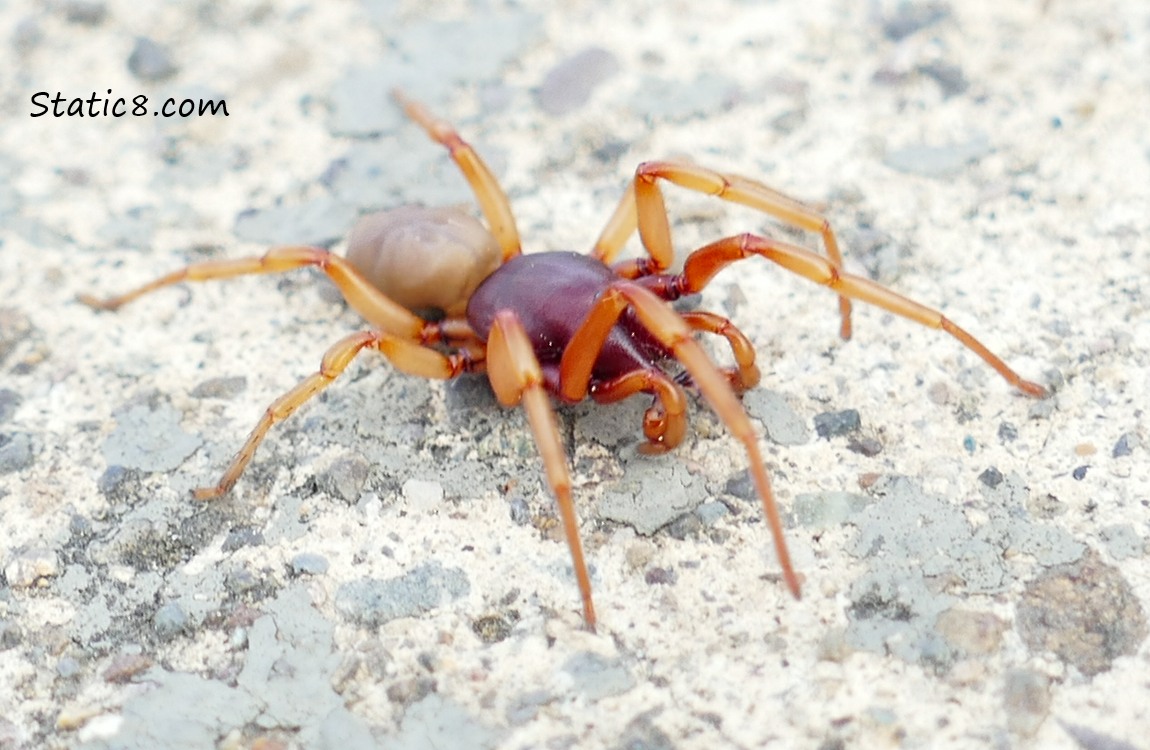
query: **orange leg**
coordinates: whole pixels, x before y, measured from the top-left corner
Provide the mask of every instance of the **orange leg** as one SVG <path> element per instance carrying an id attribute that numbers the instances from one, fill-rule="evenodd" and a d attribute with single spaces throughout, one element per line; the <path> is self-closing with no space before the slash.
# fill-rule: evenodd
<path id="1" fill-rule="evenodd" d="M 731 347 L 736 363 L 736 368 L 722 371 L 727 375 L 732 387 L 738 394 L 755 387 L 759 383 L 761 375 L 755 361 L 756 356 L 753 346 L 747 337 L 729 320 L 713 313 L 703 311 L 679 312 L 680 317 L 694 330 L 707 332 L 725 337 Z"/>
<path id="2" fill-rule="evenodd" d="M 680 444 L 686 433 L 687 421 L 686 413 L 687 399 L 683 389 L 664 373 L 656 369 L 634 370 L 612 380 L 590 386 L 590 395 L 597 403 L 613 403 L 640 392 L 655 394 L 655 403 L 645 411 L 643 422 L 643 430 L 647 441 L 639 446 L 639 452 L 649 455 L 655 455 L 665 453 Z M 593 357 L 598 355 L 598 350 L 594 350 Z"/>
<path id="3" fill-rule="evenodd" d="M 931 328 L 945 330 L 997 371 L 1010 384 L 1029 396 L 1043 398 L 1049 394 L 1044 387 L 1022 378 L 1001 359 L 975 338 L 935 310 L 920 304 L 871 280 L 842 272 L 840 268 L 824 257 L 805 249 L 776 240 L 749 234 L 744 234 L 717 241 L 698 250 L 688 257 L 678 284 L 685 294 L 700 290 L 720 270 L 733 262 L 754 256 L 761 256 L 792 272 L 832 289 L 842 296 L 866 302 Z"/>
<path id="4" fill-rule="evenodd" d="M 624 278 L 634 278 L 651 273 L 662 272 L 671 267 L 674 259 L 669 220 L 662 193 L 657 181 L 662 179 L 684 188 L 757 209 L 790 226 L 820 234 L 830 263 L 842 270 L 842 258 L 836 237 L 827 219 L 812 208 L 776 190 L 748 178 L 726 174 L 687 163 L 656 161 L 640 164 L 631 183 L 595 245 L 592 255 L 609 265 L 636 229 L 651 258 L 621 263 L 616 270 Z M 851 301 L 845 296 L 839 295 L 842 339 L 851 337 Z"/>
<path id="5" fill-rule="evenodd" d="M 471 369 L 471 359 L 464 355 L 445 355 L 402 338 L 376 331 L 356 333 L 343 338 L 327 350 L 323 357 L 319 370 L 277 399 L 269 406 L 228 468 L 215 486 L 196 489 L 193 496 L 198 500 L 208 500 L 225 494 L 232 488 L 251 460 L 267 433 L 274 424 L 287 418 L 339 376 L 361 350 L 374 347 L 390 360 L 393 366 L 402 372 L 427 378 L 444 379 L 452 378 Z"/>
<path id="6" fill-rule="evenodd" d="M 96 309 L 114 310 L 152 291 L 183 282 L 197 282 L 230 278 L 235 276 L 283 272 L 309 266 L 318 268 L 326 273 L 340 290 L 346 300 L 370 325 L 394 335 L 415 340 L 423 339 L 428 324 L 384 295 L 361 276 L 346 260 L 321 248 L 305 246 L 286 246 L 271 249 L 263 256 L 195 263 L 168 274 L 122 295 L 102 300 L 86 294 L 79 295 L 78 300 Z"/>
<path id="7" fill-rule="evenodd" d="M 502 311 L 496 314 L 488 339 L 487 375 L 500 404 L 508 407 L 522 403 L 543 462 L 548 481 L 556 498 L 570 552 L 583 606 L 584 619 L 588 629 L 594 631 L 596 619 L 592 598 L 590 579 L 586 567 L 572 495 L 568 465 L 556 419 L 544 386 L 543 374 L 529 339 L 518 317 L 512 311 Z"/>
<path id="8" fill-rule="evenodd" d="M 435 117 L 424 105 L 409 98 L 402 91 L 394 90 L 392 95 L 409 117 L 424 129 L 430 138 L 448 149 L 450 156 L 456 163 L 471 187 L 489 226 L 491 232 L 501 247 L 504 261 L 521 253 L 520 240 L 508 198 L 492 172 L 472 146 L 463 140 L 450 124 Z"/>
<path id="9" fill-rule="evenodd" d="M 750 473 L 763 506 L 786 584 L 796 598 L 800 595 L 799 581 L 793 569 L 770 483 L 751 422 L 723 373 L 715 366 L 692 336 L 692 329 L 669 305 L 652 292 L 631 281 L 621 280 L 611 284 L 600 296 L 569 343 L 561 362 L 561 374 L 571 378 L 571 382 L 561 384 L 561 394 L 564 398 L 587 387 L 594 358 L 571 352 L 598 352 L 621 314 L 629 307 L 633 308 L 640 321 L 686 368 L 701 393 L 734 436 L 743 444 L 748 456 Z"/>

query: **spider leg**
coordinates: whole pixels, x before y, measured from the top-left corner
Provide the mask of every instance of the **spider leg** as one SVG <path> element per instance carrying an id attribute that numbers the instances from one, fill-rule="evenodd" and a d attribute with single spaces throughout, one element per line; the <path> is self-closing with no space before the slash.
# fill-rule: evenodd
<path id="1" fill-rule="evenodd" d="M 591 591 L 591 585 L 585 562 L 572 495 L 568 465 L 555 415 L 544 387 L 544 377 L 528 336 L 515 313 L 505 310 L 496 314 L 488 339 L 487 375 L 500 404 L 508 407 L 522 404 L 543 462 L 548 481 L 555 496 L 565 532 L 582 601 L 584 620 L 589 630 L 594 631 L 596 620 Z"/>
<path id="2" fill-rule="evenodd" d="M 571 380 L 564 384 L 561 394 L 565 398 L 585 388 L 595 359 L 577 352 L 598 352 L 621 314 L 630 306 L 640 321 L 687 370 L 698 389 L 735 438 L 742 443 L 748 456 L 750 473 L 763 506 L 786 584 L 796 598 L 800 596 L 800 585 L 792 566 L 775 500 L 751 422 L 723 373 L 710 360 L 700 345 L 693 339 L 691 327 L 664 301 L 653 292 L 634 282 L 619 279 L 611 284 L 599 297 L 570 341 L 561 361 L 561 373 Z"/>
<path id="3" fill-rule="evenodd" d="M 409 98 L 401 91 L 397 89 L 392 92 L 393 97 L 408 117 L 425 130 L 430 138 L 446 148 L 468 182 L 488 223 L 490 231 L 501 247 L 504 261 L 521 253 L 520 239 L 508 198 L 493 173 L 472 146 L 462 139 L 452 125 L 436 117 L 422 104 Z"/>
<path id="4" fill-rule="evenodd" d="M 739 394 L 754 387 L 759 383 L 761 374 L 755 362 L 756 355 L 753 346 L 747 337 L 729 320 L 716 314 L 704 311 L 679 312 L 680 317 L 694 330 L 707 332 L 725 337 L 733 352 L 736 364 L 734 368 L 722 370 L 727 376 L 732 388 Z"/>
<path id="5" fill-rule="evenodd" d="M 643 420 L 643 429 L 646 440 L 637 450 L 650 456 L 664 453 L 679 445 L 686 434 L 687 422 L 687 399 L 682 387 L 664 373 L 654 368 L 636 370 L 613 379 L 591 385 L 588 392 L 597 403 L 613 403 L 640 392 L 654 394 L 655 402 L 646 410 Z"/>
<path id="6" fill-rule="evenodd" d="M 684 162 L 654 161 L 640 164 L 631 183 L 596 243 L 592 255 L 609 265 L 636 229 L 650 258 L 622 262 L 615 269 L 624 278 L 637 278 L 646 274 L 662 272 L 671 267 L 674 257 L 668 214 L 658 180 L 665 180 L 680 187 L 760 210 L 786 225 L 820 234 L 830 263 L 841 270 L 843 263 L 837 240 L 828 220 L 814 209 L 787 195 L 749 178 L 722 173 Z M 840 294 L 841 338 L 851 338 L 851 300 Z"/>
<path id="7" fill-rule="evenodd" d="M 95 309 L 114 310 L 150 292 L 179 283 L 208 281 L 247 275 L 278 273 L 309 266 L 319 268 L 333 281 L 349 304 L 372 326 L 394 335 L 415 340 L 426 339 L 427 323 L 387 297 L 369 283 L 344 259 L 322 248 L 306 246 L 284 246 L 271 249 L 262 256 L 194 263 L 170 273 L 119 296 L 101 300 L 89 294 L 78 295 L 77 300 Z"/>
<path id="8" fill-rule="evenodd" d="M 1022 378 L 1001 359 L 978 340 L 937 311 L 866 278 L 846 273 L 827 259 L 813 252 L 781 241 L 749 234 L 743 234 L 716 241 L 692 253 L 685 262 L 683 272 L 672 285 L 686 294 L 701 290 L 719 270 L 734 262 L 753 256 L 760 256 L 790 271 L 833 290 L 842 296 L 866 302 L 931 328 L 944 330 L 981 358 L 1013 386 L 1028 396 L 1043 398 L 1049 394 L 1043 386 Z"/>
<path id="9" fill-rule="evenodd" d="M 318 371 L 302 381 L 277 399 L 268 407 L 240 450 L 215 486 L 196 489 L 193 496 L 198 500 L 209 500 L 227 493 L 234 485 L 254 456 L 257 449 L 272 426 L 290 416 L 305 403 L 325 388 L 340 375 L 360 351 L 367 348 L 375 348 L 388 359 L 395 368 L 408 374 L 435 379 L 449 379 L 471 369 L 472 361 L 469 356 L 462 354 L 445 355 L 412 342 L 380 331 L 367 331 L 352 334 L 335 343 L 325 352 Z"/>

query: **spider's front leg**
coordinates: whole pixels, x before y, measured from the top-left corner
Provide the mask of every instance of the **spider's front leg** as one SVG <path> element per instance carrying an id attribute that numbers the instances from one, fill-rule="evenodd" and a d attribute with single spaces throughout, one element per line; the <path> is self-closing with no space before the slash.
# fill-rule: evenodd
<path id="1" fill-rule="evenodd" d="M 734 437 L 742 443 L 748 457 L 750 474 L 759 496 L 773 539 L 785 582 L 796 599 L 800 596 L 800 584 L 793 568 L 771 486 L 753 427 L 729 382 L 729 376 L 716 367 L 692 335 L 692 327 L 655 293 L 636 282 L 622 279 L 611 284 L 598 298 L 569 342 L 560 363 L 563 398 L 574 400 L 586 392 L 594 363 L 610 332 L 626 309 L 632 308 L 642 324 L 685 368 L 700 392 Z M 653 390 L 677 428 L 682 431 L 685 422 L 685 400 L 679 387 L 671 381 L 673 397 L 664 396 L 659 389 Z M 625 395 L 641 390 L 636 380 Z"/>
<path id="2" fill-rule="evenodd" d="M 813 208 L 781 192 L 748 178 L 720 172 L 684 162 L 652 161 L 639 164 L 632 181 L 596 243 L 592 255 L 609 265 L 636 229 L 650 258 L 620 262 L 615 269 L 620 276 L 633 279 L 667 271 L 673 264 L 674 256 L 669 219 L 659 181 L 664 180 L 682 188 L 753 208 L 768 214 L 787 226 L 818 233 L 821 237 L 830 264 L 841 271 L 843 262 L 837 239 L 827 219 Z M 841 336 L 845 341 L 852 336 L 851 302 L 848 296 L 840 294 Z"/>
<path id="3" fill-rule="evenodd" d="M 571 483 L 566 456 L 556 418 L 544 385 L 544 376 L 529 338 L 516 314 L 505 309 L 496 313 L 487 343 L 487 375 L 498 400 L 507 407 L 522 403 L 537 446 L 542 458 L 548 482 L 555 496 L 572 558 L 573 566 L 582 600 L 584 620 L 589 630 L 595 631 L 596 616 L 592 599 L 590 578 L 586 566 L 571 490 Z"/>
<path id="4" fill-rule="evenodd" d="M 750 234 L 742 234 L 717 241 L 692 253 L 685 262 L 682 274 L 673 278 L 672 285 L 683 294 L 698 292 L 722 269 L 737 261 L 756 256 L 762 257 L 790 271 L 835 291 L 841 296 L 866 302 L 925 326 L 947 332 L 998 372 L 1009 384 L 1031 397 L 1044 398 L 1050 395 L 1045 387 L 1023 378 L 981 342 L 940 313 L 867 278 L 846 273 L 827 259 L 806 249 L 777 240 Z"/>

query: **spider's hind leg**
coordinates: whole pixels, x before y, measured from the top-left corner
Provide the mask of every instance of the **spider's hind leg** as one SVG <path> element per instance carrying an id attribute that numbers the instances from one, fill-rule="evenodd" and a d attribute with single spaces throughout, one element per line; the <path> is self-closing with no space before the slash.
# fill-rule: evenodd
<path id="1" fill-rule="evenodd" d="M 275 400 L 267 409 L 216 485 L 196 489 L 193 496 L 198 500 L 209 500 L 223 495 L 229 492 L 253 458 L 259 446 L 275 424 L 286 419 L 340 376 L 346 368 L 363 349 L 374 348 L 386 357 L 396 369 L 409 374 L 436 379 L 450 379 L 472 368 L 471 358 L 464 354 L 446 355 L 407 340 L 379 331 L 366 331 L 352 334 L 343 338 L 325 352 L 318 370 Z"/>
<path id="2" fill-rule="evenodd" d="M 118 296 L 100 299 L 88 294 L 80 294 L 76 299 L 92 308 L 113 311 L 149 293 L 181 283 L 221 280 L 239 276 L 279 273 L 305 267 L 315 267 L 326 273 L 350 305 L 372 325 L 389 333 L 420 341 L 427 326 L 424 321 L 386 296 L 372 285 L 344 259 L 322 248 L 309 246 L 282 246 L 268 250 L 264 255 L 243 258 L 205 261 L 185 266 Z"/>

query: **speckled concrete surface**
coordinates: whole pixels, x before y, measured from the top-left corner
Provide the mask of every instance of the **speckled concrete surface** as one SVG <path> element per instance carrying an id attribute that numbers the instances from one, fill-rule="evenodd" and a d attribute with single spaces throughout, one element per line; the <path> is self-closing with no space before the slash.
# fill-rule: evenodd
<path id="1" fill-rule="evenodd" d="M 1143 2 L 784 3 L 510 3 L 143 4 L 98 1 L 1 5 L 4 117 L 0 138 L 0 480 L 0 748 L 319 747 L 361 748 L 1150 747 L 1150 547 L 1150 322 L 1150 11 Z M 512 198 L 528 250 L 588 249 L 639 160 L 670 155 L 762 179 L 825 208 L 845 247 L 848 267 L 939 308 L 1056 395 L 1041 403 L 1024 398 L 948 337 L 860 305 L 852 342 L 838 341 L 834 296 L 759 261 L 719 276 L 700 303 L 737 320 L 759 349 L 765 383 L 744 400 L 760 433 L 806 590 L 802 602 L 789 598 L 745 474 L 745 455 L 703 405 L 692 410 L 692 436 L 672 456 L 636 456 L 643 403 L 562 411 L 600 618 L 598 634 L 583 631 L 569 561 L 523 416 L 498 408 L 481 382 L 424 383 L 366 356 L 321 398 L 273 432 L 229 498 L 195 505 L 188 490 L 214 481 L 266 404 L 315 368 L 327 344 L 361 324 L 319 274 L 301 273 L 166 290 L 109 315 L 75 303 L 76 293 L 114 294 L 195 259 L 250 256 L 277 242 L 337 243 L 358 213 L 403 202 L 462 203 L 471 198 L 451 162 L 386 100 L 397 83 L 452 120 L 492 163 Z M 110 90 L 115 97 L 226 99 L 228 117 L 33 117 L 37 92 L 84 98 Z M 773 232 L 815 245 L 751 212 L 680 191 L 668 191 L 680 251 L 737 231 Z"/>

